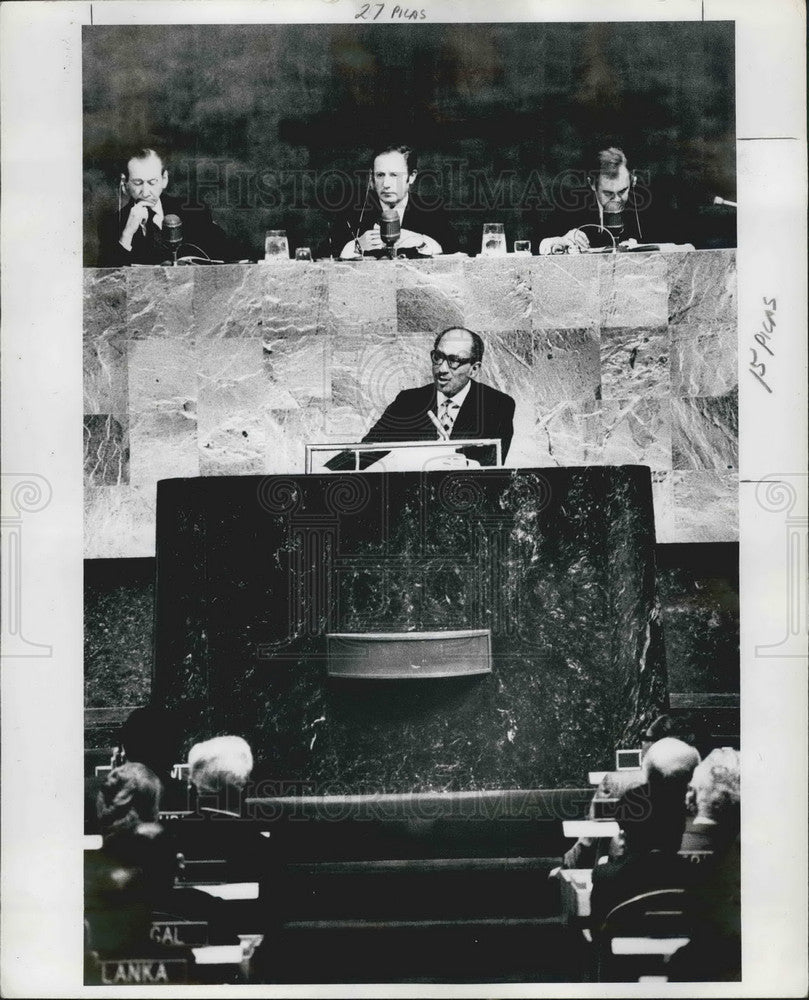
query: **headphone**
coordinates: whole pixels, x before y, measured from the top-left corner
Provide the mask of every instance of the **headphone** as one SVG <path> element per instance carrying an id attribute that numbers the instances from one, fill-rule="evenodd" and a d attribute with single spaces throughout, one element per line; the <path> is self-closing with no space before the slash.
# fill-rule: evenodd
<path id="1" fill-rule="evenodd" d="M 631 207 L 634 213 L 638 234 L 642 242 L 643 236 L 638 211 L 637 202 L 636 198 L 631 198 Z M 595 195 L 596 192 L 595 178 L 601 175 L 602 171 L 590 171 L 587 176 L 588 185 Z M 637 182 L 637 174 L 633 171 L 629 171 L 630 183 L 630 196 L 633 192 Z M 603 220 L 603 210 L 600 202 L 598 202 L 599 218 Z M 629 203 L 629 195 L 627 200 Z"/>
<path id="2" fill-rule="evenodd" d="M 126 192 L 126 177 L 122 172 L 120 175 L 119 183 L 117 191 L 118 212 L 119 228 L 121 224 L 121 214 L 123 206 L 123 197 Z"/>

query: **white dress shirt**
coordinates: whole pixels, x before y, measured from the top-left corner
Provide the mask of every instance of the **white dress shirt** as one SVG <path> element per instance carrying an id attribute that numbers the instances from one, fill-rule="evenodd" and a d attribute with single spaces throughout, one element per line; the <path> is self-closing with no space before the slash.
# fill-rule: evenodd
<path id="1" fill-rule="evenodd" d="M 470 391 L 472 383 L 470 379 L 460 391 L 453 396 L 446 396 L 441 390 L 437 390 L 437 416 L 440 422 L 443 426 L 449 423 L 449 428 L 447 433 L 451 434 L 454 423 L 457 418 L 459 411 Z M 452 404 L 447 412 L 445 405 L 446 401 Z"/>

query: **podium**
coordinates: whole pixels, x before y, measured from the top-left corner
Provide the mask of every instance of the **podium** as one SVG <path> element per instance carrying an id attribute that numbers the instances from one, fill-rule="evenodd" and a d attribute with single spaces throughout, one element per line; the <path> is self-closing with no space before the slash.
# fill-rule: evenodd
<path id="1" fill-rule="evenodd" d="M 166 480 L 158 486 L 155 700 L 178 711 L 189 743 L 226 731 L 244 735 L 254 751 L 256 779 L 327 792 L 404 794 L 442 790 L 577 787 L 587 770 L 612 767 L 615 747 L 636 745 L 643 728 L 667 706 L 665 665 L 655 591 L 654 534 L 650 470 L 644 466 L 553 469 L 479 469 L 371 474 L 214 477 Z M 329 651 L 330 636 L 350 636 L 354 644 L 380 634 L 401 636 L 383 652 L 396 677 L 373 677 L 378 649 Z M 458 656 L 448 645 L 470 629 L 491 647 L 490 665 L 468 649 Z M 446 647 L 440 659 L 406 636 L 433 635 Z M 441 661 L 465 668 L 444 671 Z"/>

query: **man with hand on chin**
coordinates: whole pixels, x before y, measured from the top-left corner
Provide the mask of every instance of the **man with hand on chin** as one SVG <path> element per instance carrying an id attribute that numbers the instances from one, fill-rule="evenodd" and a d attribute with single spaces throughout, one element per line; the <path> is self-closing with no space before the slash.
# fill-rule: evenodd
<path id="1" fill-rule="evenodd" d="M 216 260 L 232 259 L 226 235 L 213 221 L 208 206 L 191 207 L 185 205 L 180 199 L 164 194 L 169 181 L 169 175 L 159 154 L 150 148 L 139 148 L 124 159 L 124 170 L 120 174 L 118 211 L 103 220 L 100 235 L 100 267 L 114 267 L 130 264 L 161 264 L 172 260 L 172 249 L 166 239 L 163 226 L 167 215 L 179 217 L 182 227 L 181 254 Z M 128 200 L 122 205 L 122 195 L 128 195 Z"/>
<path id="2" fill-rule="evenodd" d="M 505 461 L 513 435 L 514 398 L 477 380 L 483 357 L 484 346 L 480 335 L 464 328 L 452 327 L 439 334 L 430 353 L 432 382 L 420 387 L 401 391 L 362 440 L 366 442 L 379 442 L 496 438 L 501 439 L 501 458 Z M 493 466 L 497 460 L 495 446 L 473 446 L 460 449 L 461 454 L 483 466 Z M 348 452 L 342 452 L 325 464 L 327 468 L 337 471 L 354 468 L 354 456 Z M 360 469 L 386 456 L 387 452 L 362 452 L 360 456 Z"/>
<path id="3" fill-rule="evenodd" d="M 388 252 L 380 231 L 380 221 L 383 210 L 392 210 L 396 212 L 401 230 L 394 247 L 397 254 L 402 253 L 410 257 L 429 257 L 458 252 L 458 240 L 443 209 L 437 205 L 431 208 L 421 202 L 411 190 L 417 175 L 417 153 L 406 145 L 386 147 L 375 156 L 364 204 L 357 221 L 344 218 L 338 225 L 337 236 L 332 239 L 333 247 L 339 246 L 346 233 L 353 234 L 339 253 L 340 259 L 357 259 L 363 256 L 382 257 Z"/>

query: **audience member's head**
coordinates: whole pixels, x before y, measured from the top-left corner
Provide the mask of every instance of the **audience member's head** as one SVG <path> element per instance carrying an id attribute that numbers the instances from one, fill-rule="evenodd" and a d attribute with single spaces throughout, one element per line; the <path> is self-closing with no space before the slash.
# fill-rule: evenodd
<path id="1" fill-rule="evenodd" d="M 159 779 L 148 767 L 138 762 L 127 762 L 111 771 L 97 798 L 97 810 L 101 831 L 104 837 L 133 831 L 142 823 L 152 823 L 157 822 L 161 787 Z"/>
<path id="2" fill-rule="evenodd" d="M 700 754 L 694 747 L 675 737 L 666 736 L 652 744 L 643 758 L 642 766 L 648 783 L 680 783 L 684 791 L 696 766 L 700 761 Z"/>
<path id="3" fill-rule="evenodd" d="M 199 795 L 216 796 L 223 809 L 237 800 L 250 777 L 253 766 L 253 757 L 249 745 L 242 737 L 226 735 L 219 736 L 192 746 L 188 759 L 190 770 L 190 780 Z"/>
<path id="4" fill-rule="evenodd" d="M 620 796 L 617 809 L 617 818 L 622 830 L 626 853 L 641 853 L 652 850 L 677 852 L 681 842 L 686 820 L 685 795 L 689 779 L 700 759 L 698 752 L 692 747 L 680 740 L 672 737 L 664 737 L 653 744 L 643 758 L 641 776 L 642 784 L 625 789 Z"/>
<path id="5" fill-rule="evenodd" d="M 143 763 L 165 781 L 172 767 L 180 758 L 180 741 L 176 719 L 170 711 L 153 706 L 148 706 L 135 709 L 121 726 L 119 740 L 127 761 Z"/>
<path id="6" fill-rule="evenodd" d="M 689 810 L 699 821 L 717 824 L 726 830 L 729 837 L 735 836 L 739 829 L 740 819 L 740 757 L 737 750 L 727 747 L 713 750 L 695 769 L 690 780 L 686 799 Z"/>

